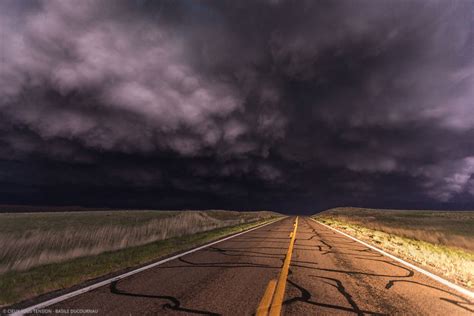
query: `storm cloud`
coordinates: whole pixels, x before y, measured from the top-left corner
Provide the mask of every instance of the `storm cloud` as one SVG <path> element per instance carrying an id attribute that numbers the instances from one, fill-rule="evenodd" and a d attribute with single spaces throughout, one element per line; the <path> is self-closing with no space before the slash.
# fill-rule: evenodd
<path id="1" fill-rule="evenodd" d="M 470 1 L 52 1 L 24 1 L 1 1 L 0 6 L 1 58 L 0 85 L 0 203 L 78 204 L 100 206 L 188 208 L 267 208 L 284 211 L 311 210 L 340 205 L 391 207 L 474 207 L 474 2 Z"/>

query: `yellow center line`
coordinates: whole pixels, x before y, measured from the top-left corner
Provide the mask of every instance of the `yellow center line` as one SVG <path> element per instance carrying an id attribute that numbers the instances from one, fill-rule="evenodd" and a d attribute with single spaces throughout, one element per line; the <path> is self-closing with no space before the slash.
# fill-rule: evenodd
<path id="1" fill-rule="evenodd" d="M 273 297 L 275 289 L 277 284 L 277 280 L 273 279 L 269 282 L 263 297 L 262 298 L 256 313 L 256 316 L 261 316 L 268 315 L 268 313 Z"/>
<path id="2" fill-rule="evenodd" d="M 291 238 L 289 247 L 284 262 L 282 269 L 279 276 L 278 281 L 273 279 L 269 283 L 267 287 L 263 297 L 260 302 L 259 306 L 256 313 L 256 316 L 279 316 L 281 312 L 281 309 L 285 293 L 286 284 L 293 250 L 296 237 L 296 233 L 298 224 L 298 218 L 297 216 L 294 225 L 294 229 L 290 236 Z"/>

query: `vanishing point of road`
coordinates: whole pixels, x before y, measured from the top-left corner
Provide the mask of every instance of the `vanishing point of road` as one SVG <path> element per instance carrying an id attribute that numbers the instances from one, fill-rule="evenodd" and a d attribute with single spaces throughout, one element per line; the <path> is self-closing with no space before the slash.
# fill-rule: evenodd
<path id="1" fill-rule="evenodd" d="M 294 216 L 279 221 L 176 259 L 121 280 L 64 301 L 48 308 L 54 309 L 96 310 L 99 315 L 277 315 L 332 315 L 338 314 L 379 315 L 474 315 L 474 305 L 467 297 L 389 258 L 306 217 L 300 217 L 296 225 Z"/>

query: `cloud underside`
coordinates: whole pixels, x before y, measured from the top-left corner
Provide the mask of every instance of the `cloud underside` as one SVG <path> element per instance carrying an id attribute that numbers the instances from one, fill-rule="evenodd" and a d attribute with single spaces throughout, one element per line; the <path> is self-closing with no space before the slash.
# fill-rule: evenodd
<path id="1" fill-rule="evenodd" d="M 474 106 L 473 7 L 471 1 L 412 1 L 408 2 L 340 1 L 323 2 L 261 1 L 244 2 L 118 1 L 3 1 L 0 5 L 1 58 L 0 89 L 0 189 L 14 200 L 35 200 L 40 193 L 57 187 L 74 189 L 91 187 L 113 192 L 135 192 L 123 199 L 137 200 L 143 190 L 166 199 L 167 194 L 186 197 L 175 205 L 190 205 L 198 201 L 211 207 L 216 198 L 224 207 L 227 202 L 237 206 L 243 198 L 262 206 L 279 207 L 285 197 L 308 208 L 313 199 L 375 204 L 384 202 L 396 204 L 452 202 L 466 204 L 474 200 Z"/>

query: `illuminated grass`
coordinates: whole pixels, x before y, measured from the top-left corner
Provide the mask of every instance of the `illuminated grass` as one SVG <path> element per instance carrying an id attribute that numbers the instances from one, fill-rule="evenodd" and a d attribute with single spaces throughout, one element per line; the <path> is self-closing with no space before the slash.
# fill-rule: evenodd
<path id="1" fill-rule="evenodd" d="M 322 215 L 323 216 L 316 216 L 316 219 L 326 224 L 341 230 L 350 235 L 374 245 L 401 258 L 411 261 L 420 265 L 459 284 L 469 288 L 473 288 L 474 278 L 474 253 L 463 249 L 436 244 L 420 240 L 404 237 L 374 229 L 368 228 L 362 225 L 343 221 Z"/>
<path id="2" fill-rule="evenodd" d="M 341 207 L 328 210 L 318 214 L 317 216 L 332 218 L 340 221 L 363 226 L 372 229 L 407 238 L 425 241 L 434 244 L 460 248 L 474 253 L 474 211 L 440 211 L 418 210 L 400 210 L 353 208 L 349 207 Z"/>

